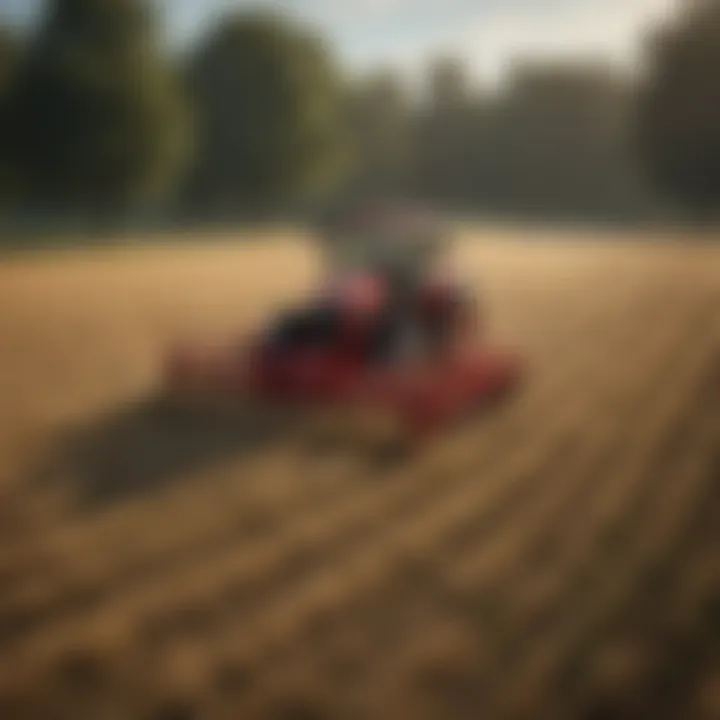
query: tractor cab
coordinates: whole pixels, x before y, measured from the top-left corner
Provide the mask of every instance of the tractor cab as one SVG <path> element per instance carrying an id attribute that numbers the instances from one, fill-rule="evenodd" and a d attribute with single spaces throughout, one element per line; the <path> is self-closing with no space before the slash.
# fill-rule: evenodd
<path id="1" fill-rule="evenodd" d="M 445 259 L 449 245 L 444 229 L 438 219 L 415 208 L 371 206 L 346 214 L 324 229 L 322 243 L 327 274 L 332 278 L 354 275 L 378 276 L 390 284 L 420 286 L 427 277 L 432 274 Z"/>
<path id="2" fill-rule="evenodd" d="M 436 345 L 453 332 L 454 320 L 461 306 L 465 308 L 469 298 L 447 270 L 450 242 L 443 226 L 436 217 L 415 208 L 388 207 L 365 207 L 343 216 L 322 234 L 322 245 L 325 273 L 314 315 L 318 322 L 334 312 L 338 337 L 355 338 L 356 348 L 363 335 L 368 346 L 368 358 L 389 359 L 413 354 L 429 340 Z"/>

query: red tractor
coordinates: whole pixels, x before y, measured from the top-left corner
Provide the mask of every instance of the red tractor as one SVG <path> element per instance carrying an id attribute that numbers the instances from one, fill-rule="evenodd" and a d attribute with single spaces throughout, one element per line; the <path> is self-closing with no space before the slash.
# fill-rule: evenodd
<path id="1" fill-rule="evenodd" d="M 440 239 L 428 230 L 428 220 L 376 214 L 371 222 L 362 224 L 363 231 L 372 228 L 373 236 L 349 233 L 350 243 L 336 243 L 329 248 L 330 274 L 318 293 L 272 320 L 265 329 L 220 351 L 204 352 L 185 347 L 170 354 L 165 365 L 165 387 L 171 396 L 221 399 L 308 414 L 328 414 L 344 423 L 362 419 L 363 424 L 376 424 L 379 419 L 391 420 L 394 426 L 416 439 L 427 438 L 470 411 L 508 393 L 520 377 L 520 361 L 514 353 L 480 344 L 482 324 L 475 297 L 451 276 L 438 270 Z"/>

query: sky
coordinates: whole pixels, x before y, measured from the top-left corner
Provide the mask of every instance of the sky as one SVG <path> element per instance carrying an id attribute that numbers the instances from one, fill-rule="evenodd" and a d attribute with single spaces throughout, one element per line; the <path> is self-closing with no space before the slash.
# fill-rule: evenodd
<path id="1" fill-rule="evenodd" d="M 649 25 L 676 7 L 681 0 L 258 0 L 252 4 L 281 9 L 317 25 L 333 42 L 342 61 L 351 69 L 365 70 L 375 66 L 390 64 L 409 74 L 417 74 L 428 56 L 450 53 L 467 59 L 474 75 L 489 80 L 498 79 L 515 58 L 528 56 L 545 58 L 570 55 L 605 59 L 613 63 L 632 66 L 637 60 L 643 34 Z M 227 9 L 248 6 L 248 0 L 154 0 L 165 13 L 170 40 L 178 46 L 191 41 Z M 45 0 L 0 0 L 0 21 L 27 27 Z"/>

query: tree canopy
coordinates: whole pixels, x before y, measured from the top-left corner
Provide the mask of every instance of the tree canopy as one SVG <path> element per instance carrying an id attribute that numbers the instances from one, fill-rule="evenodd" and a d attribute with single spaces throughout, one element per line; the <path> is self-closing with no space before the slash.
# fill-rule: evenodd
<path id="1" fill-rule="evenodd" d="M 381 70 L 360 79 L 351 89 L 349 107 L 349 123 L 353 135 L 356 154 L 352 179 L 353 190 L 362 194 L 395 193 L 402 190 L 407 184 L 412 152 L 412 115 L 405 88 L 402 83 L 391 71 Z"/>
<path id="2" fill-rule="evenodd" d="M 183 166 L 188 142 L 188 115 L 177 81 L 157 50 L 153 18 L 140 0 L 54 0 L 49 7 L 39 32 L 30 46 L 13 101 L 13 145 L 16 150 L 18 167 L 22 169 L 24 191 L 36 207 L 73 212 L 117 212 L 158 197 L 173 184 Z"/>
<path id="3" fill-rule="evenodd" d="M 9 90 L 17 68 L 19 53 L 19 48 L 16 38 L 8 32 L 0 29 L 0 100 L 5 98 Z"/>
<path id="4" fill-rule="evenodd" d="M 654 37 L 649 50 L 649 70 L 640 99 L 637 138 L 641 157 L 649 178 L 660 192 L 675 200 L 695 214 L 717 213 L 720 200 L 720 80 L 716 72 L 720 64 L 720 3 L 715 0 L 699 0 L 684 5 L 681 16 L 666 26 Z"/>
<path id="5" fill-rule="evenodd" d="M 12 139 L 9 134 L 10 126 L 10 98 L 19 62 L 19 50 L 17 41 L 12 35 L 6 32 L 0 32 L 0 208 L 7 206 L 10 202 L 14 194 L 14 185 L 12 167 L 10 156 L 12 148 Z"/>
<path id="6" fill-rule="evenodd" d="M 188 201 L 199 208 L 233 212 L 237 208 L 262 207 L 297 203 L 320 197 L 340 181 L 348 156 L 348 130 L 343 113 L 343 80 L 325 43 L 312 33 L 275 14 L 258 12 L 235 15 L 225 19 L 202 43 L 190 60 L 188 78 L 197 111 L 198 131 L 198 155 L 187 193 Z"/>
<path id="7" fill-rule="evenodd" d="M 640 204 L 641 198 L 635 194 L 633 169 L 629 150 L 628 121 L 633 102 L 629 83 L 601 66 L 551 63 L 546 65 L 519 65 L 511 77 L 506 91 L 493 106 L 488 122 L 481 162 L 482 185 L 490 199 L 508 210 L 553 216 L 566 215 L 612 217 L 627 213 L 631 206 Z"/>
<path id="8" fill-rule="evenodd" d="M 280 13 L 253 11 L 227 13 L 180 56 L 163 47 L 150 0 L 48 0 L 36 33 L 19 47 L 13 36 L 0 34 L 0 208 L 19 206 L 29 214 L 113 217 L 133 208 L 164 209 L 184 219 L 236 219 L 287 210 L 323 209 L 335 203 L 376 195 L 413 196 L 459 211 L 560 219 L 629 220 L 653 217 L 663 194 L 705 218 L 720 207 L 720 85 L 713 72 L 720 59 L 720 0 L 695 0 L 659 31 L 648 48 L 648 73 L 641 81 L 601 64 L 575 60 L 517 62 L 496 91 L 475 84 L 469 66 L 453 56 L 437 57 L 425 66 L 426 93 L 416 97 L 399 73 L 388 67 L 361 77 L 343 72 L 322 35 Z"/>

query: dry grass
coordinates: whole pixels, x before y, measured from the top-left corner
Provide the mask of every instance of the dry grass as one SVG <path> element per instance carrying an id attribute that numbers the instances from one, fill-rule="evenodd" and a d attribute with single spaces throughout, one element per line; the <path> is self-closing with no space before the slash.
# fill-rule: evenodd
<path id="1" fill-rule="evenodd" d="M 720 248 L 704 243 L 603 242 L 603 237 L 579 237 L 576 245 L 518 233 L 465 239 L 457 259 L 486 299 L 494 336 L 519 346 L 530 361 L 530 376 L 520 395 L 490 418 L 466 427 L 407 465 L 380 467 L 350 447 L 312 453 L 296 433 L 260 439 L 222 419 L 175 427 L 140 402 L 157 382 L 157 362 L 165 346 L 182 336 L 217 337 L 253 323 L 311 283 L 315 267 L 306 246 L 293 240 L 239 247 L 217 241 L 203 249 L 150 248 L 17 257 L 0 264 L 0 719 L 341 718 L 719 718 L 720 476 Z"/>

